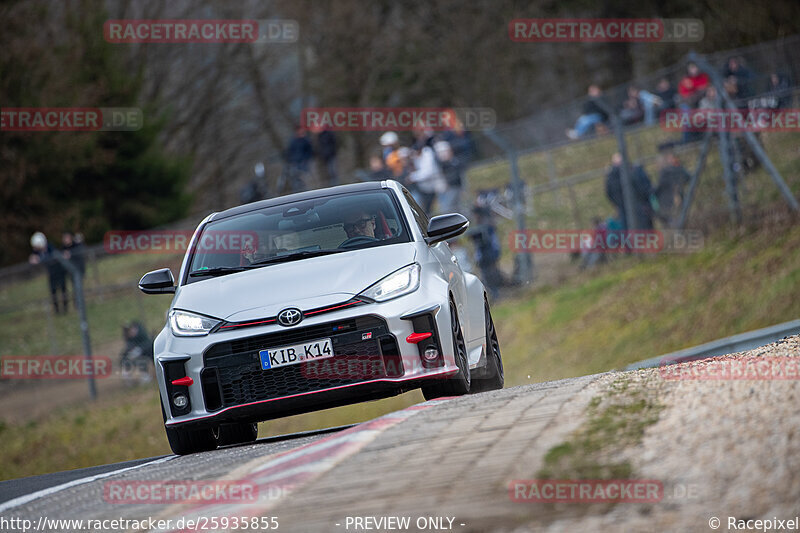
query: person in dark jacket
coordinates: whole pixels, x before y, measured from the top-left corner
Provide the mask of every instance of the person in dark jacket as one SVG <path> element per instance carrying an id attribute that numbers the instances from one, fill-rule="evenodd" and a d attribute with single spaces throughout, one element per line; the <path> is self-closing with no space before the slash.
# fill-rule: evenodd
<path id="1" fill-rule="evenodd" d="M 662 156 L 658 183 L 654 192 L 658 202 L 657 217 L 670 227 L 674 225 L 675 219 L 683 202 L 685 189 L 691 178 L 687 171 L 674 153 L 670 152 Z"/>
<path id="2" fill-rule="evenodd" d="M 70 231 L 66 231 L 62 233 L 62 248 L 61 252 L 63 257 L 73 265 L 77 271 L 82 281 L 85 275 L 86 265 L 86 249 L 83 240 L 82 234 L 75 234 Z M 66 276 L 73 282 L 73 294 L 75 301 L 75 306 L 77 310 L 78 304 L 77 300 L 78 296 L 77 289 L 74 285 L 75 282 L 71 275 Z"/>
<path id="3" fill-rule="evenodd" d="M 460 120 L 456 119 L 453 128 L 445 131 L 440 136 L 441 140 L 448 142 L 452 149 L 454 155 L 461 163 L 465 167 L 475 159 L 477 151 L 475 143 L 470 132 L 464 129 L 463 125 Z"/>
<path id="4" fill-rule="evenodd" d="M 678 94 L 669 79 L 665 77 L 660 79 L 657 84 L 655 94 L 661 101 L 658 111 L 660 113 L 666 110 L 675 108 L 677 104 L 676 101 Z"/>
<path id="5" fill-rule="evenodd" d="M 295 131 L 295 135 L 290 142 L 287 148 L 285 156 L 290 175 L 290 185 L 293 192 L 297 192 L 305 188 L 305 175 L 309 173 L 310 169 L 310 163 L 314 155 L 314 150 L 304 127 L 298 126 Z"/>
<path id="6" fill-rule="evenodd" d="M 472 210 L 477 220 L 475 225 L 468 234 L 473 242 L 475 254 L 475 261 L 481 271 L 481 277 L 492 299 L 496 299 L 499 294 L 499 289 L 504 283 L 504 278 L 497 265 L 501 254 L 501 245 L 493 219 L 491 211 L 488 207 L 476 205 Z"/>
<path id="7" fill-rule="evenodd" d="M 751 70 L 746 67 L 742 58 L 738 57 L 730 57 L 722 73 L 723 77 L 727 79 L 733 77 L 736 81 L 737 91 L 735 97 L 736 99 L 749 98 L 755 94 L 755 89 L 754 85 L 756 76 Z"/>
<path id="8" fill-rule="evenodd" d="M 144 325 L 138 321 L 132 321 L 123 327 L 123 338 L 125 345 L 120 355 L 120 363 L 123 379 L 128 379 L 138 374 L 141 382 L 149 382 L 151 378 L 150 371 L 150 367 L 154 365 L 153 354 L 153 340 L 148 333 Z"/>
<path id="9" fill-rule="evenodd" d="M 651 198 L 653 190 L 650 180 L 642 166 L 638 165 L 631 170 L 631 185 L 634 203 L 633 210 L 636 219 L 635 229 L 648 230 L 653 229 Z M 634 229 L 633 225 L 627 219 L 621 173 L 622 159 L 621 154 L 615 153 L 612 157 L 612 165 L 607 175 L 606 182 L 606 193 L 608 198 L 617 209 L 619 218 L 625 230 Z"/>
<path id="10" fill-rule="evenodd" d="M 308 172 L 310 162 L 314 155 L 314 151 L 311 143 L 308 138 L 307 132 L 304 127 L 300 126 L 295 129 L 295 135 L 287 147 L 286 156 L 287 162 L 304 172 Z"/>
<path id="11" fill-rule="evenodd" d="M 330 186 L 338 185 L 338 176 L 336 168 L 337 140 L 333 131 L 327 130 L 322 130 L 317 135 L 317 153 L 322 167 L 327 176 L 327 180 Z"/>
<path id="12" fill-rule="evenodd" d="M 609 117 L 605 110 L 598 102 L 602 94 L 601 88 L 597 85 L 591 85 L 588 89 L 588 100 L 582 105 L 582 113 L 577 120 L 573 129 L 567 130 L 567 136 L 571 139 L 577 139 L 595 131 L 597 125 L 602 124 L 607 122 Z"/>
<path id="13" fill-rule="evenodd" d="M 66 285 L 66 271 L 55 255 L 59 253 L 47 240 L 44 234 L 40 232 L 35 232 L 30 239 L 32 249 L 32 253 L 29 257 L 30 264 L 40 264 L 47 268 L 49 284 L 53 306 L 56 314 L 62 312 L 66 313 L 68 309 L 68 299 Z M 59 301 L 59 291 L 62 295 Z M 58 303 L 62 304 L 61 308 Z"/>
<path id="14" fill-rule="evenodd" d="M 774 104 L 769 107 L 774 108 L 788 108 L 791 104 L 792 99 L 791 88 L 791 84 L 786 76 L 783 76 L 776 72 L 775 72 L 770 75 L 767 90 L 770 97 L 775 99 Z"/>
<path id="15" fill-rule="evenodd" d="M 81 233 L 75 234 L 70 231 L 66 231 L 62 233 L 62 255 L 74 265 L 82 277 L 85 275 L 86 263 L 85 258 L 86 250 Z"/>

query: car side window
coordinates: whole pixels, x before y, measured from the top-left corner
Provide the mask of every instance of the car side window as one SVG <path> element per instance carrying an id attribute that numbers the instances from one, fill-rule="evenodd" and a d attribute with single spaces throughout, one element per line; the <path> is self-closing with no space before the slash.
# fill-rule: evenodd
<path id="1" fill-rule="evenodd" d="M 419 206 L 407 189 L 403 188 L 403 193 L 413 213 L 414 218 L 421 231 L 423 236 L 427 237 L 427 229 L 429 220 L 423 209 Z"/>

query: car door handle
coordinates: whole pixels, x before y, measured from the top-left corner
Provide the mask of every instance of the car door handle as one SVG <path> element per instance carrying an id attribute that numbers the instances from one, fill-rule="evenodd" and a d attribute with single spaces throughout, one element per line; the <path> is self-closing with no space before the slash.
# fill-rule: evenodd
<path id="1" fill-rule="evenodd" d="M 458 260 L 457 260 L 456 256 L 451 256 L 450 260 L 451 260 L 452 263 L 457 264 L 458 264 Z"/>

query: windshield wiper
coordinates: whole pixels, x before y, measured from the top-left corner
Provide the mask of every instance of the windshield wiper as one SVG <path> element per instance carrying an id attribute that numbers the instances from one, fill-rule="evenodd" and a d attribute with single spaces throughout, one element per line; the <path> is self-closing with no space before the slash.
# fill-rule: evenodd
<path id="1" fill-rule="evenodd" d="M 333 254 L 343 252 L 348 250 L 332 249 L 325 250 L 310 250 L 302 251 L 280 256 L 273 257 L 254 262 L 249 266 L 254 267 L 290 261 L 307 258 Z"/>
<path id="2" fill-rule="evenodd" d="M 236 266 L 238 267 L 222 266 L 224 267 L 205 268 L 196 270 L 189 273 L 189 277 L 210 276 L 219 276 L 242 271 L 249 269 L 251 267 L 245 266 Z"/>

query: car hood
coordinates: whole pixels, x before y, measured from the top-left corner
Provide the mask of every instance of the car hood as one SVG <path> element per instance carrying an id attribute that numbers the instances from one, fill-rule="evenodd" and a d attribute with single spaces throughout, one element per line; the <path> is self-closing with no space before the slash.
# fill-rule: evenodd
<path id="1" fill-rule="evenodd" d="M 208 279 L 180 287 L 173 303 L 173 307 L 232 321 L 239 321 L 274 316 L 285 307 L 297 307 L 304 310 L 341 302 L 354 296 L 383 277 L 415 260 L 416 252 L 413 243 L 401 243 L 270 265 L 256 269 Z"/>

